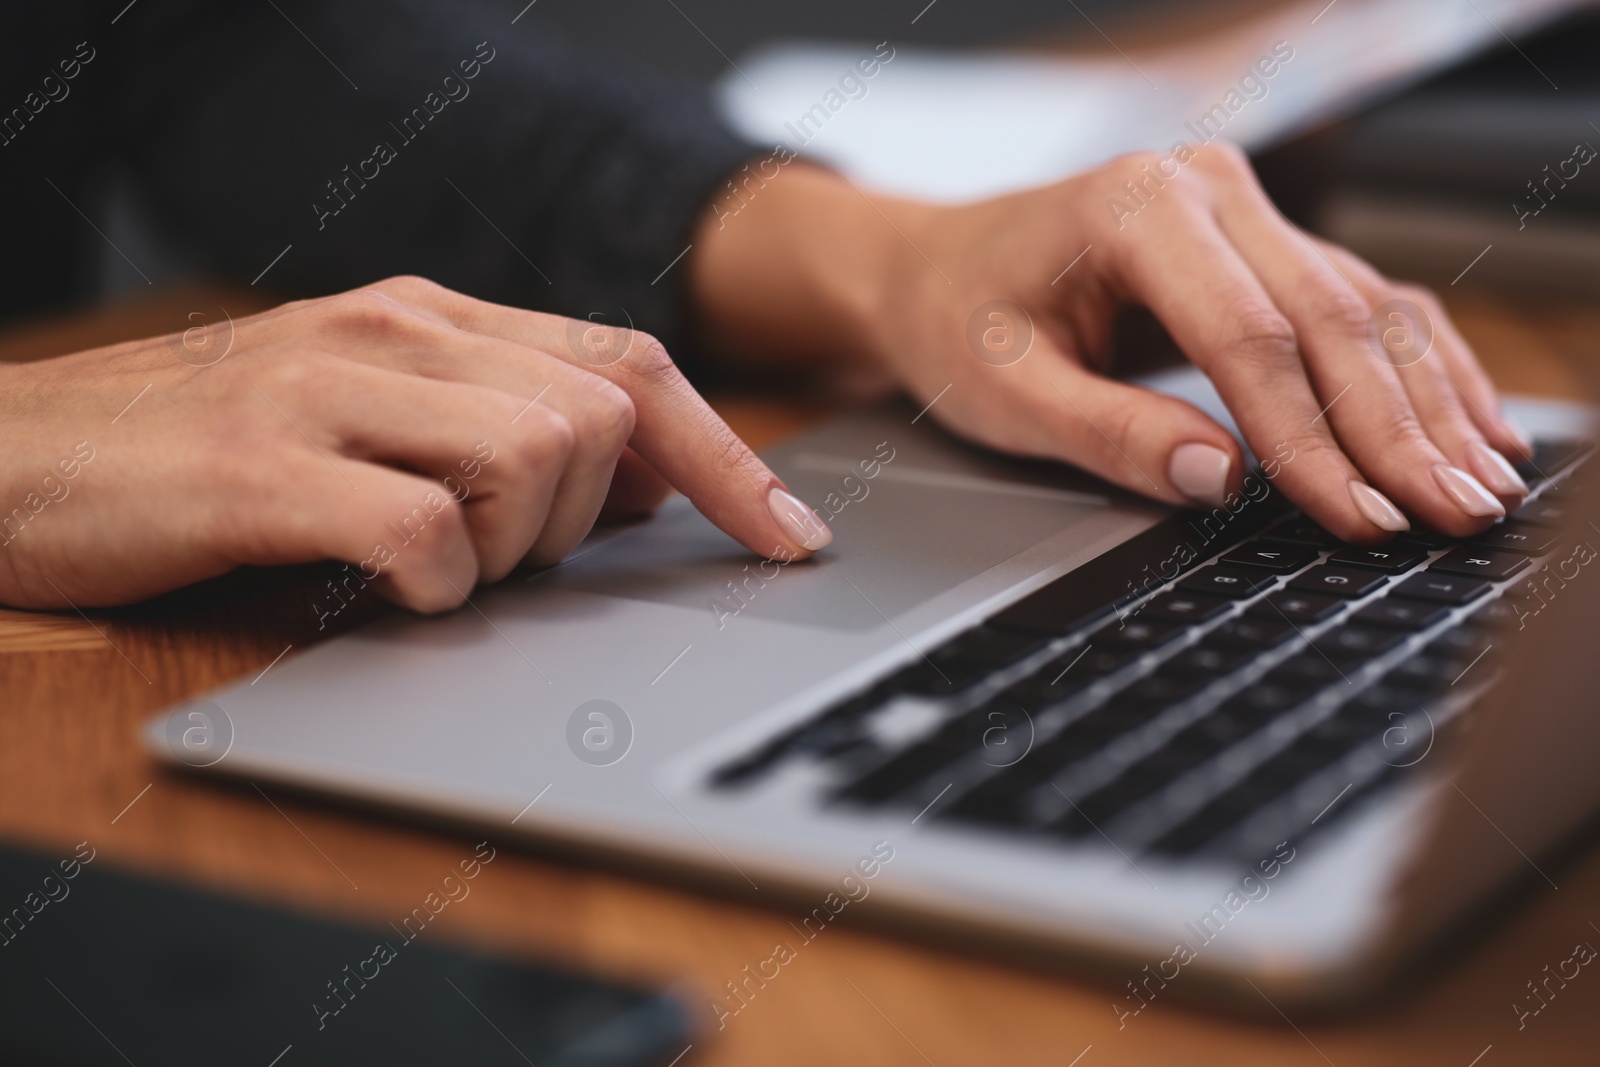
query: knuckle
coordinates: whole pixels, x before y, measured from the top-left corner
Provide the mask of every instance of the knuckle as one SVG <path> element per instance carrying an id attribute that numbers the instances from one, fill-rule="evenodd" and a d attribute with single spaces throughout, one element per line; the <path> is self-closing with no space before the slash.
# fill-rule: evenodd
<path id="1" fill-rule="evenodd" d="M 1150 150 L 1139 150 L 1122 154 L 1114 158 L 1111 162 L 1112 169 L 1123 175 L 1139 173 L 1144 167 L 1154 168 L 1163 158 L 1160 153 Z"/>
<path id="2" fill-rule="evenodd" d="M 1252 165 L 1246 153 L 1234 143 L 1224 140 L 1216 140 L 1200 147 L 1196 154 L 1195 162 L 1209 172 L 1234 178 L 1246 178 L 1253 181 L 1255 176 Z"/>
<path id="3" fill-rule="evenodd" d="M 1445 315 L 1444 306 L 1436 291 L 1428 286 L 1412 283 L 1394 285 L 1393 292 L 1396 297 L 1409 301 L 1419 306 L 1432 317 L 1439 318 Z"/>
<path id="4" fill-rule="evenodd" d="M 329 377 L 334 373 L 336 360 L 332 357 L 319 352 L 304 350 L 292 350 L 279 354 L 258 371 L 252 371 L 252 375 L 257 374 L 268 383 L 273 392 L 298 395 L 308 390 L 325 388 Z"/>
<path id="5" fill-rule="evenodd" d="M 419 322 L 414 315 L 394 296 L 374 288 L 365 288 L 331 297 L 323 304 L 326 314 L 335 328 L 352 332 L 366 338 L 391 338 L 410 333 Z"/>
<path id="6" fill-rule="evenodd" d="M 1127 198 L 1130 185 L 1136 190 L 1142 190 L 1154 200 L 1165 200 L 1167 197 L 1156 197 L 1155 192 L 1169 184 L 1173 176 L 1170 172 L 1163 172 L 1160 167 L 1164 157 L 1154 151 L 1135 151 L 1116 156 L 1096 171 L 1096 181 L 1099 187 L 1099 195 L 1122 198 Z"/>
<path id="7" fill-rule="evenodd" d="M 1321 294 L 1318 301 L 1320 315 L 1329 329 L 1347 337 L 1365 336 L 1372 316 L 1372 309 L 1363 297 L 1351 287 L 1336 282 Z"/>
<path id="8" fill-rule="evenodd" d="M 462 505 L 442 491 L 430 490 L 416 499 L 403 501 L 398 505 L 402 512 L 400 520 L 396 525 L 405 530 L 413 539 L 408 545 L 414 544 L 423 559 L 436 560 L 450 554 L 461 541 L 468 536 L 468 525 Z"/>
<path id="9" fill-rule="evenodd" d="M 1292 437 L 1297 465 L 1302 458 L 1310 461 L 1301 467 L 1302 471 L 1321 469 L 1345 471 L 1354 465 L 1331 434 L 1308 429 Z"/>
<path id="10" fill-rule="evenodd" d="M 1417 449 L 1435 453 L 1436 447 L 1413 410 L 1400 402 L 1390 405 L 1382 417 L 1380 428 L 1381 436 L 1395 446 L 1408 449 Z"/>
<path id="11" fill-rule="evenodd" d="M 1298 338 L 1291 322 L 1277 309 L 1259 305 L 1250 305 L 1237 310 L 1229 319 L 1224 335 L 1225 349 L 1235 357 L 1249 362 L 1276 367 L 1299 359 Z"/>
<path id="12" fill-rule="evenodd" d="M 404 274 L 384 279 L 372 288 L 400 299 L 410 296 L 431 296 L 446 292 L 445 287 L 424 277 L 418 275 Z"/>
<path id="13" fill-rule="evenodd" d="M 577 441 L 577 433 L 567 417 L 552 409 L 536 404 L 518 424 L 519 430 L 515 443 L 518 454 L 535 467 L 553 462 L 563 463 L 572 452 Z"/>
<path id="14" fill-rule="evenodd" d="M 648 385 L 674 385 L 683 377 L 663 344 L 652 335 L 639 331 L 632 331 L 626 357 L 623 361 L 632 375 Z"/>
<path id="15" fill-rule="evenodd" d="M 619 450 L 632 436 L 636 420 L 636 411 L 633 401 L 624 390 L 610 382 L 595 376 L 590 376 L 594 383 L 590 401 L 586 409 L 592 424 L 585 429 L 608 450 Z"/>

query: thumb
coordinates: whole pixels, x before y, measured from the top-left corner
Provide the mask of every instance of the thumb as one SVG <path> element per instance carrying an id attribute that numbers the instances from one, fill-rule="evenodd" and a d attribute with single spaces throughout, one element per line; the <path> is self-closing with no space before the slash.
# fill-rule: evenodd
<path id="1" fill-rule="evenodd" d="M 1102 377 L 1067 359 L 1038 361 L 1048 367 L 1035 387 L 1043 402 L 1052 409 L 1054 447 L 1052 454 L 1120 486 L 1172 504 L 1213 507 L 1224 505 L 1227 496 L 1241 488 L 1245 471 L 1242 450 L 1233 436 L 1209 416 L 1188 402 L 1138 386 Z"/>

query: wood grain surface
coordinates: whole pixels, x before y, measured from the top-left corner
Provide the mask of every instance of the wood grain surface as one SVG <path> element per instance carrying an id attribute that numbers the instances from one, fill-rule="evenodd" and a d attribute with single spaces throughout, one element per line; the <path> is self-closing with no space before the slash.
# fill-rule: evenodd
<path id="1" fill-rule="evenodd" d="M 1600 855 L 1590 846 L 1551 872 L 1560 889 L 1540 885 L 1479 921 L 1415 983 L 1358 1016 L 1330 1021 L 1232 1018 L 1160 998 L 1119 1031 L 1111 1005 L 1121 991 L 1085 978 L 1032 971 L 872 931 L 870 903 L 811 945 L 719 1033 L 705 1001 L 792 933 L 783 904 L 709 897 L 678 887 L 505 847 L 464 904 L 441 916 L 437 937 L 559 960 L 597 973 L 680 988 L 705 1026 L 685 1064 L 1068 1065 L 1443 1064 L 1574 1064 L 1599 1062 L 1600 975 L 1584 972 L 1519 1032 L 1512 1006 L 1544 966 L 1568 957 L 1576 941 L 1600 942 Z M 476 840 L 341 811 L 267 788 L 229 788 L 159 770 L 142 752 L 135 735 L 152 713 L 175 701 L 257 673 L 317 639 L 310 605 L 324 570 L 301 567 L 239 574 L 127 610 L 82 616 L 0 611 L 0 834 L 62 852 L 87 839 L 112 863 L 378 926 L 410 910 Z M 1571 395 L 1578 366 L 1600 355 L 1600 314 L 1576 307 L 1512 305 L 1489 295 L 1461 293 L 1451 301 L 1460 324 L 1507 389 Z M 187 312 L 226 304 L 235 316 L 251 310 L 250 298 L 194 290 L 32 326 L 0 339 L 0 359 L 31 358 L 186 325 Z M 818 411 L 771 400 L 724 398 L 717 405 L 737 430 L 759 447 L 817 418 Z"/>

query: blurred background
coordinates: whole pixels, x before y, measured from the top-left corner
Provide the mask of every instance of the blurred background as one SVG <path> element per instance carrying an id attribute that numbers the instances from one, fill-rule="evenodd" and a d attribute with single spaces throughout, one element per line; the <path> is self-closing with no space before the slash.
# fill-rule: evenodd
<path id="1" fill-rule="evenodd" d="M 1600 6 L 1567 0 L 1226 0 L 1200 5 L 1174 0 L 896 0 L 892 3 L 822 0 L 793 4 L 703 0 L 537 0 L 518 15 L 519 31 L 555 37 L 623 74 L 703 85 L 732 124 L 759 143 L 781 142 L 838 166 L 864 185 L 937 200 L 969 199 L 1053 180 L 1124 151 L 1196 139 L 1192 125 L 1277 41 L 1295 54 L 1222 133 L 1250 149 L 1273 196 L 1292 219 L 1355 250 L 1394 275 L 1447 287 L 1487 245 L 1496 250 L 1473 267 L 1473 285 L 1515 292 L 1591 296 L 1600 291 L 1600 181 L 1573 154 L 1600 147 Z M 150 225 L 124 184 L 110 191 L 111 234 L 159 284 L 191 276 L 183 254 Z M 792 121 L 822 100 L 844 70 L 882 43 L 893 49 L 894 60 L 801 146 Z M 114 297 L 141 283 L 106 249 L 103 291 Z"/>

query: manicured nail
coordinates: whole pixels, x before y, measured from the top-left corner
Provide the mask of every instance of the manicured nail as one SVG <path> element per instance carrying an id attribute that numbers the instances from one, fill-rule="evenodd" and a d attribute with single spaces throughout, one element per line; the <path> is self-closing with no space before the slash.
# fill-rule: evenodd
<path id="1" fill-rule="evenodd" d="M 1503 426 L 1518 443 L 1526 454 L 1531 455 L 1534 449 L 1533 441 L 1529 432 L 1516 418 L 1504 414 L 1501 418 Z"/>
<path id="2" fill-rule="evenodd" d="M 1347 485 L 1353 502 L 1362 515 L 1379 528 L 1389 532 L 1401 532 L 1411 529 L 1408 520 L 1388 498 L 1372 487 L 1360 481 L 1352 480 Z"/>
<path id="3" fill-rule="evenodd" d="M 1196 502 L 1212 506 L 1225 505 L 1231 460 L 1227 453 L 1211 445 L 1191 442 L 1179 446 L 1171 453 L 1168 470 L 1169 481 L 1178 491 Z"/>
<path id="4" fill-rule="evenodd" d="M 833 536 L 831 530 L 800 500 L 780 487 L 774 486 L 768 493 L 768 507 L 778 525 L 801 547 L 813 551 L 818 550 L 831 543 Z"/>
<path id="5" fill-rule="evenodd" d="M 1495 493 L 1504 496 L 1526 496 L 1529 490 L 1526 484 L 1506 458 L 1483 442 L 1474 441 L 1469 443 L 1466 449 L 1468 460 L 1478 478 Z"/>
<path id="6" fill-rule="evenodd" d="M 1432 468 L 1432 474 L 1436 482 L 1466 514 L 1475 517 L 1502 516 L 1505 512 L 1502 504 L 1472 475 L 1455 467 L 1439 463 Z"/>

